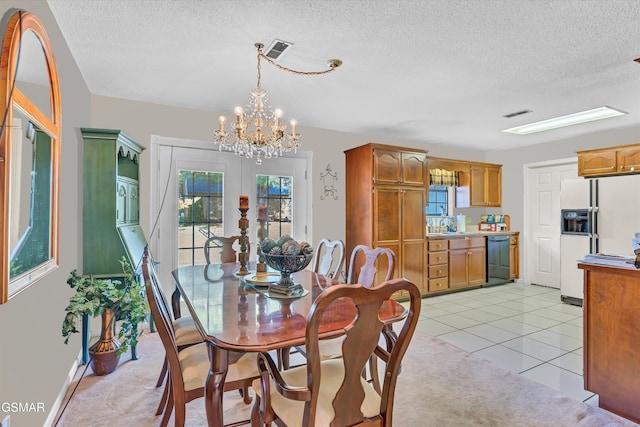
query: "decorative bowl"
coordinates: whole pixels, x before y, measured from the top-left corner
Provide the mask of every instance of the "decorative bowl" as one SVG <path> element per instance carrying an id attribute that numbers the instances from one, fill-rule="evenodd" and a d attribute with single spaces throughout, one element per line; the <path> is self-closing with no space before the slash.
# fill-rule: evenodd
<path id="1" fill-rule="evenodd" d="M 291 274 L 301 270 L 308 266 L 313 257 L 313 253 L 307 253 L 309 254 L 287 255 L 283 255 L 263 254 L 266 264 L 273 269 L 281 273 L 281 278 L 277 285 L 284 286 L 293 286 L 294 283 L 291 277 Z"/>

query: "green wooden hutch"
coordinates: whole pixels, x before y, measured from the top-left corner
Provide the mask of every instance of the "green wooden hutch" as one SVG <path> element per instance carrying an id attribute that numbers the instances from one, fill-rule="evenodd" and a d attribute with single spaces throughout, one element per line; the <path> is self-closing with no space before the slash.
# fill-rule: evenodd
<path id="1" fill-rule="evenodd" d="M 120 130 L 82 128 L 83 152 L 83 274 L 107 279 L 122 277 L 122 268 L 119 261 L 123 256 L 130 258 L 122 238 L 133 229 L 138 229 L 139 219 L 139 158 L 144 148 Z M 88 351 L 89 341 L 89 318 L 87 314 L 83 319 L 82 333 L 83 347 L 82 359 L 85 364 L 89 359 Z M 135 345 L 131 350 L 133 359 L 137 359 Z M 140 261 L 129 259 L 134 269 Z"/>

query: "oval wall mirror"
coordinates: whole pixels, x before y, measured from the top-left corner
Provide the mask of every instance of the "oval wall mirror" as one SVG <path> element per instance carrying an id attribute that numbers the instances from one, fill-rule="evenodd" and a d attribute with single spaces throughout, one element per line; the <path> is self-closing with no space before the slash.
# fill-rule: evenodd
<path id="1" fill-rule="evenodd" d="M 2 191 L 0 202 L 3 218 L 0 227 L 2 246 L 0 250 L 0 303 L 3 303 L 43 277 L 58 266 L 59 172 L 61 121 L 59 86 L 56 66 L 49 38 L 40 20 L 30 12 L 19 11 L 10 16 L 4 36 L 0 61 L 0 105 L 2 116 L 2 126 L 0 138 L 0 187 Z"/>

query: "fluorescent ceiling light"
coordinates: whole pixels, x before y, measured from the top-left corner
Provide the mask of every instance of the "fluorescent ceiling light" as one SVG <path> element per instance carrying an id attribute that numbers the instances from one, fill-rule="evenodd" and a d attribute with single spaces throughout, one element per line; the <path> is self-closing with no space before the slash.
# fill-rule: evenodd
<path id="1" fill-rule="evenodd" d="M 505 132 L 522 135 L 524 135 L 549 130 L 573 125 L 623 115 L 629 113 L 606 106 L 598 108 L 580 112 L 545 120 L 503 130 Z"/>

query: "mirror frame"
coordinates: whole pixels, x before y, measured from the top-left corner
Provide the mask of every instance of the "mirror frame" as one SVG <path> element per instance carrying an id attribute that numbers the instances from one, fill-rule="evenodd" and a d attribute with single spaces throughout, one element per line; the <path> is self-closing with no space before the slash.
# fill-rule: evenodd
<path id="1" fill-rule="evenodd" d="M 51 136 L 52 151 L 51 156 L 51 187 L 50 220 L 49 259 L 14 278 L 10 280 L 10 259 L 9 234 L 11 151 L 13 134 L 11 125 L 6 125 L 1 134 L 0 141 L 0 209 L 2 216 L 0 223 L 0 304 L 4 303 L 57 268 L 59 252 L 59 177 L 60 157 L 61 113 L 60 90 L 57 69 L 50 40 L 41 21 L 32 13 L 20 10 L 12 15 L 8 22 L 2 45 L 2 55 L 0 59 L 0 114 L 6 117 L 6 124 L 12 123 L 14 106 L 19 109 L 42 130 Z M 23 35 L 28 31 L 32 31 L 40 41 L 45 58 L 49 81 L 51 118 L 45 114 L 23 93 L 15 85 L 15 78 L 18 68 L 20 45 Z"/>

